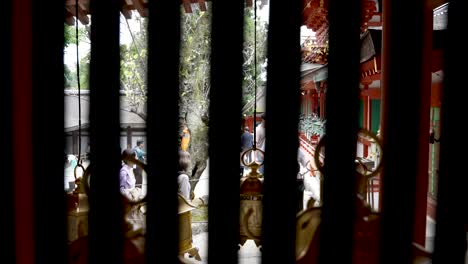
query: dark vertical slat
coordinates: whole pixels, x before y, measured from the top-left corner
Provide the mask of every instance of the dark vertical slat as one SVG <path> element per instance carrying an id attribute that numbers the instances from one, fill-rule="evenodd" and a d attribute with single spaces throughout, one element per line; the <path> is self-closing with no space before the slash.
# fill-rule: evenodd
<path id="1" fill-rule="evenodd" d="M 3 2 L 4 15 L 0 16 L 0 30 L 7 41 L 0 41 L 0 70 L 0 87 L 2 87 L 2 96 L 0 96 L 0 122 L 3 126 L 0 130 L 0 159 L 6 165 L 0 174 L 0 187 L 2 190 L 0 193 L 0 209 L 2 213 L 0 219 L 0 226 L 5 227 L 0 229 L 0 244 L 5 246 L 0 247 L 0 255 L 6 257 L 1 261 L 7 264 L 15 263 L 15 244 L 11 242 L 14 241 L 14 226 L 13 185 L 12 153 L 13 149 L 12 140 L 12 118 L 13 114 L 12 109 L 12 78 L 11 74 L 12 52 L 12 45 L 11 41 L 12 33 L 12 1 L 7 0 Z"/>
<path id="2" fill-rule="evenodd" d="M 383 47 L 382 70 L 382 103 L 383 107 L 382 126 L 384 164 L 382 175 L 383 194 L 382 199 L 382 230 L 381 263 L 410 263 L 411 249 L 411 244 L 413 240 L 413 233 L 416 181 L 418 166 L 419 137 L 428 137 L 428 130 L 421 131 L 419 121 L 421 115 L 420 111 L 422 89 L 428 89 L 424 87 L 423 76 L 423 46 L 429 44 L 424 42 L 424 17 L 426 0 L 406 2 L 404 8 L 394 1 L 383 1 Z M 411 20 L 411 27 L 407 24 Z"/>
<path id="3" fill-rule="evenodd" d="M 32 55 L 33 101 L 32 99 L 33 115 L 32 129 L 33 139 L 34 196 L 36 263 L 64 263 L 66 259 L 66 213 L 64 183 L 64 133 L 63 129 L 64 115 L 64 102 L 63 98 L 64 80 L 63 59 L 64 37 L 64 1 L 49 6 L 34 0 L 32 11 L 33 24 Z"/>
<path id="4" fill-rule="evenodd" d="M 356 193 L 354 188 L 355 176 L 355 162 L 359 108 L 359 66 L 360 44 L 359 32 L 361 7 L 361 1 L 357 0 L 351 1 L 335 1 L 329 1 L 329 44 L 328 87 L 326 93 L 327 106 L 326 104 L 327 121 L 326 125 L 327 141 L 325 145 L 325 168 L 323 190 L 323 204 L 321 234 L 321 248 L 320 263 L 351 263 L 352 253 L 352 234 L 354 219 L 354 204 Z"/>
<path id="5" fill-rule="evenodd" d="M 34 219 L 34 184 L 33 177 L 32 128 L 32 74 L 31 70 L 32 66 L 32 20 L 31 16 L 32 8 L 32 1 L 28 0 L 22 0 L 18 1 L 14 1 L 12 6 L 13 10 L 12 56 L 13 112 L 13 138 L 12 142 L 13 146 L 12 152 L 13 160 L 14 182 L 14 190 L 15 246 L 16 263 L 21 264 L 30 264 L 34 263 L 35 254 Z"/>
<path id="6" fill-rule="evenodd" d="M 413 242 L 423 246 L 425 245 L 426 237 L 427 209 L 428 198 L 429 176 L 428 172 L 429 164 L 428 154 L 429 153 L 429 146 L 427 137 L 419 136 L 417 141 L 413 143 L 417 145 L 418 156 L 416 169 L 417 167 L 416 183 L 414 195 L 415 202 L 414 215 Z M 417 123 L 422 135 L 429 130 L 430 124 L 432 75 L 431 66 L 432 52 L 434 48 L 433 45 L 424 45 L 420 47 L 422 55 L 421 66 L 421 88 L 419 91 L 419 100 L 418 119 Z M 423 43 L 433 43 L 433 10 L 426 6 L 423 15 Z"/>
<path id="7" fill-rule="evenodd" d="M 180 23 L 180 3 L 176 1 L 151 1 L 149 8 L 149 19 L 148 34 L 149 38 L 148 49 L 148 117 L 147 121 L 148 179 L 148 188 L 147 239 L 146 249 L 147 263 L 159 263 L 163 264 L 176 263 L 178 245 L 177 184 L 178 148 L 177 150 L 178 133 L 179 59 Z"/>
<path id="8" fill-rule="evenodd" d="M 441 116 L 440 156 L 437 205 L 435 249 L 433 263 L 451 263 L 458 264 L 465 263 L 465 256 L 467 248 L 468 216 L 467 202 L 468 196 L 466 189 L 468 185 L 468 178 L 463 164 L 466 164 L 466 156 L 458 153 L 468 148 L 468 142 L 466 138 L 466 130 L 462 128 L 464 120 L 466 120 L 466 96 L 461 96 L 462 88 L 466 82 L 466 67 L 460 67 L 460 63 L 467 60 L 466 46 L 460 39 L 460 34 L 466 31 L 464 23 L 468 9 L 467 1 L 450 1 L 448 9 L 448 42 L 445 47 L 446 62 L 444 72 L 444 84 L 442 97 Z"/>
<path id="9" fill-rule="evenodd" d="M 266 135 L 264 181 L 264 211 L 262 230 L 262 242 L 263 246 L 262 263 L 295 263 L 295 225 L 296 203 L 296 173 L 298 169 L 297 156 L 298 146 L 298 135 L 297 131 L 298 125 L 300 89 L 300 49 L 301 1 L 292 1 L 288 2 L 272 1 L 270 5 L 270 17 L 268 35 L 268 53 L 265 131 Z"/>
<path id="10" fill-rule="evenodd" d="M 242 54 L 243 44 L 243 25 L 244 1 L 213 1 L 212 32 L 211 79 L 210 104 L 209 137 L 210 176 L 209 187 L 209 219 L 208 259 L 210 263 L 220 263 L 233 264 L 237 263 L 237 247 L 239 240 L 239 154 L 240 141 L 239 126 L 238 121 L 241 117 L 242 66 L 243 60 Z"/>
<path id="11" fill-rule="evenodd" d="M 91 166 L 92 166 L 90 202 L 89 221 L 90 263 L 122 263 L 122 216 L 121 195 L 119 189 L 120 149 L 120 126 L 119 109 L 120 99 L 119 95 L 120 77 L 119 67 L 120 63 L 119 36 L 119 1 L 115 0 L 101 1 L 91 1 L 91 53 L 90 76 L 90 106 Z"/>

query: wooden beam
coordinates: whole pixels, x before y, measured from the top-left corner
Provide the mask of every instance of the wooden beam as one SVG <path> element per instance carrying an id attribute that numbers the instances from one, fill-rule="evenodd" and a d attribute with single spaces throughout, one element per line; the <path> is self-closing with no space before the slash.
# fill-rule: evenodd
<path id="1" fill-rule="evenodd" d="M 362 76 L 361 77 L 361 83 L 364 84 L 369 84 L 373 82 L 374 81 L 380 81 L 381 79 L 381 74 L 379 71 L 378 73 Z"/>
<path id="2" fill-rule="evenodd" d="M 133 0 L 134 7 L 135 7 L 138 12 L 139 12 L 140 16 L 144 17 L 148 17 L 148 11 L 143 2 L 143 0 Z"/>
<path id="3" fill-rule="evenodd" d="M 193 12 L 191 7 L 191 3 L 190 0 L 183 0 L 183 6 L 186 13 L 191 13 Z"/>
<path id="4" fill-rule="evenodd" d="M 313 81 L 312 81 L 305 83 L 301 85 L 301 90 L 315 90 L 316 88 L 316 87 Z"/>
<path id="5" fill-rule="evenodd" d="M 78 16 L 76 13 L 76 5 L 72 4 L 74 5 L 68 5 L 66 6 L 66 10 L 73 16 L 78 17 L 79 21 L 84 25 L 88 25 L 89 23 L 89 17 L 87 16 L 88 14 L 86 10 L 90 10 L 88 9 L 83 9 L 81 8 L 85 6 L 79 5 L 78 6 Z"/>
<path id="6" fill-rule="evenodd" d="M 11 38 L 12 44 L 11 51 L 12 95 L 12 115 L 13 150 L 11 154 L 13 158 L 13 170 L 13 194 L 14 207 L 21 210 L 14 210 L 15 225 L 6 227 L 14 229 L 15 240 L 9 242 L 14 244 L 13 249 L 16 255 L 15 259 L 16 263 L 35 263 L 35 228 L 34 187 L 33 166 L 32 121 L 32 55 L 32 0 L 20 0 L 18 1 L 11 1 L 12 14 L 11 18 L 12 24 Z"/>
<path id="7" fill-rule="evenodd" d="M 429 0 L 428 3 L 430 9 L 434 9 L 448 2 L 447 0 Z"/>
<path id="8" fill-rule="evenodd" d="M 69 15 L 69 16 L 67 15 L 65 19 L 65 23 L 70 26 L 73 26 L 75 23 L 75 19 L 73 15 Z"/>
<path id="9" fill-rule="evenodd" d="M 443 84 L 439 82 L 440 83 L 435 83 L 433 82 L 431 86 L 431 107 L 441 107 L 442 93 Z"/>
<path id="10" fill-rule="evenodd" d="M 381 97 L 381 89 L 379 88 L 371 88 L 369 89 L 361 89 L 361 93 L 360 94 L 361 98 L 369 97 L 371 99 L 380 99 Z"/>
<path id="11" fill-rule="evenodd" d="M 130 7 L 126 6 L 123 6 L 121 12 L 124 16 L 127 19 L 131 19 L 132 17 L 132 10 L 128 8 Z"/>
<path id="12" fill-rule="evenodd" d="M 369 123 L 370 117 L 369 119 L 370 107 L 369 96 L 364 96 L 363 101 L 363 128 L 369 130 L 370 130 L 370 121 Z M 369 85 L 365 85 L 364 89 L 360 91 L 366 91 L 369 89 L 368 86 Z M 362 92 L 361 93 L 362 95 Z"/>
<path id="13" fill-rule="evenodd" d="M 441 49 L 436 49 L 438 50 L 433 50 L 431 54 L 431 70 L 432 72 L 436 72 L 442 69 L 443 69 L 444 57 L 443 50 Z"/>
<path id="14" fill-rule="evenodd" d="M 205 0 L 199 0 L 199 7 L 201 11 L 206 11 L 207 9 Z"/>
<path id="15" fill-rule="evenodd" d="M 89 17 L 86 15 L 81 15 L 81 12 L 80 15 L 78 17 L 80 21 L 83 25 L 88 25 L 89 23 Z"/>

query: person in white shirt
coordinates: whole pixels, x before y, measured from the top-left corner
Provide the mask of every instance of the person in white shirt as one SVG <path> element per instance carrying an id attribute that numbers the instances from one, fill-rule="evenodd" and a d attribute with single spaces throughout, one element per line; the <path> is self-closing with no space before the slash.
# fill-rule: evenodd
<path id="1" fill-rule="evenodd" d="M 266 141 L 265 132 L 265 125 L 266 115 L 264 112 L 261 116 L 262 120 L 260 124 L 255 128 L 255 132 L 256 148 L 262 150 L 264 153 L 265 149 L 265 139 Z M 257 156 L 257 161 L 259 162 L 263 162 L 263 158 L 260 154 L 258 155 Z M 259 172 L 263 174 L 264 170 L 264 165 L 263 165 L 259 168 Z"/>

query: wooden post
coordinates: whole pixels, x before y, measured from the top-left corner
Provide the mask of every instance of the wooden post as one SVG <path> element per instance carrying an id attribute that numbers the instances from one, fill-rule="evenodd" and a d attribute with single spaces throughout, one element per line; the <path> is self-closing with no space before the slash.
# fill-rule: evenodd
<path id="1" fill-rule="evenodd" d="M 129 127 L 128 125 L 127 130 L 127 147 L 130 148 L 132 147 L 132 131 L 133 131 L 130 125 Z"/>
<path id="2" fill-rule="evenodd" d="M 21 0 L 17 1 L 12 1 L 13 26 L 12 35 L 12 72 L 13 120 L 12 124 L 13 130 L 13 149 L 14 195 L 14 205 L 18 210 L 14 210 L 15 224 L 15 241 L 10 241 L 14 243 L 16 254 L 16 263 L 21 264 L 30 264 L 35 263 L 34 224 L 34 191 L 32 143 L 32 41 L 32 22 L 31 15 L 32 5 L 31 0 Z"/>
<path id="3" fill-rule="evenodd" d="M 430 118 L 431 90 L 432 77 L 431 66 L 431 57 L 433 44 L 429 45 L 423 45 L 422 50 L 423 50 L 421 80 L 423 89 L 421 89 L 420 98 L 421 102 L 419 111 L 420 117 L 418 120 L 419 124 L 419 129 L 422 133 L 418 140 L 418 161 L 415 197 L 415 216 L 414 220 L 413 241 L 421 245 L 425 246 L 426 230 L 427 204 L 428 186 L 429 175 L 428 174 L 428 163 L 429 147 L 428 140 L 429 136 Z M 432 9 L 426 7 L 424 15 L 424 43 L 433 43 L 432 32 L 433 34 L 433 14 Z"/>

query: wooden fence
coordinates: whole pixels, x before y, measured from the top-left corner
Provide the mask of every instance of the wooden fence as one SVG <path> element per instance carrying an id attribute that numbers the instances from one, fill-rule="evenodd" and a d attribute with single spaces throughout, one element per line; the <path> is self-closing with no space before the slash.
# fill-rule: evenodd
<path id="1" fill-rule="evenodd" d="M 2 166 L 0 173 L 0 254 L 2 263 L 67 263 L 65 199 L 63 191 L 63 55 L 64 5 L 59 1 L 3 0 L 2 4 L 0 54 L 0 121 L 0 159 Z M 412 238 L 421 236 L 418 227 L 424 219 L 417 219 L 419 199 L 426 199 L 427 186 L 418 185 L 420 172 L 427 176 L 427 167 L 421 167 L 421 144 L 427 144 L 427 123 L 420 112 L 430 109 L 425 101 L 430 75 L 427 44 L 432 26 L 428 18 L 433 15 L 427 0 L 384 1 L 383 5 L 382 130 L 385 157 L 383 173 L 382 224 L 380 246 L 381 263 L 410 263 Z M 300 60 L 299 39 L 302 1 L 272 1 L 270 5 L 270 24 L 268 42 L 267 110 L 268 114 L 265 171 L 262 263 L 295 264 L 296 182 L 298 138 L 297 126 L 299 110 Z M 329 0 L 329 82 L 327 98 L 327 135 L 324 194 L 320 248 L 320 263 L 352 263 L 352 235 L 354 208 L 352 200 L 354 165 L 358 124 L 359 71 L 361 0 L 342 1 Z M 239 141 L 226 139 L 238 138 L 241 98 L 244 1 L 213 1 L 210 129 L 209 133 L 210 181 L 208 261 L 214 264 L 234 264 L 238 262 L 239 210 Z M 148 179 L 147 263 L 177 263 L 178 232 L 177 217 L 176 182 L 178 114 L 178 68 L 180 33 L 180 1 L 149 1 L 148 119 L 147 126 L 148 172 L 156 180 Z M 119 1 L 102 0 L 91 2 L 92 17 L 90 125 L 93 172 L 93 191 L 90 196 L 89 232 L 90 236 L 90 263 L 121 263 L 122 239 L 118 185 L 119 153 Z M 465 0 L 450 1 L 445 56 L 445 77 L 442 103 L 439 180 L 436 235 L 433 263 L 464 263 L 466 249 L 468 176 L 465 168 L 467 144 L 465 132 L 460 128 L 466 117 L 466 44 L 461 39 L 465 31 L 463 19 L 468 9 Z M 157 126 L 164 123 L 164 130 Z"/>

